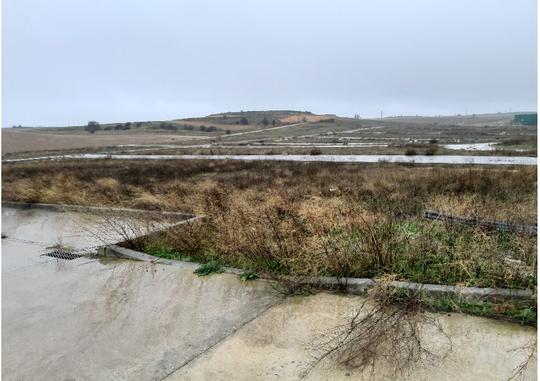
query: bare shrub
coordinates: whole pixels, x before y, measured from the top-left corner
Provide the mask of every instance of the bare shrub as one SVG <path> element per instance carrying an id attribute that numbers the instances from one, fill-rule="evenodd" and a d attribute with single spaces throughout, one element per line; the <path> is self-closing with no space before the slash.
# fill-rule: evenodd
<path id="1" fill-rule="evenodd" d="M 319 349 L 320 353 L 303 375 L 307 376 L 312 369 L 325 359 L 332 359 L 347 367 L 374 370 L 379 365 L 391 370 L 395 374 L 403 374 L 423 362 L 443 359 L 451 350 L 452 346 L 451 340 L 436 318 L 426 313 L 420 291 L 414 291 L 406 293 L 388 287 L 383 282 L 370 291 L 367 298 L 354 313 L 348 322 L 326 333 L 316 345 Z"/>
<path id="2" fill-rule="evenodd" d="M 433 145 L 427 149 L 425 153 L 427 156 L 431 156 L 436 154 L 438 150 L 438 146 L 437 145 Z"/>
<path id="3" fill-rule="evenodd" d="M 537 342 L 535 338 L 531 342 L 524 346 L 515 349 L 514 351 L 523 351 L 527 354 L 524 360 L 515 368 L 513 373 L 510 378 L 507 379 L 507 381 L 516 380 L 518 379 L 521 380 L 524 378 L 526 372 L 531 364 L 536 362 L 537 346 Z"/>
<path id="4" fill-rule="evenodd" d="M 116 211 L 102 210 L 104 211 L 92 211 L 86 213 L 86 218 L 99 220 L 99 224 L 89 224 L 89 226 L 93 226 L 91 230 L 85 229 L 92 235 L 104 244 L 118 243 L 121 242 L 126 246 L 137 249 L 143 249 L 137 243 L 137 239 L 165 229 L 175 222 L 170 219 L 156 214 L 137 214 L 127 211 L 114 210 Z"/>

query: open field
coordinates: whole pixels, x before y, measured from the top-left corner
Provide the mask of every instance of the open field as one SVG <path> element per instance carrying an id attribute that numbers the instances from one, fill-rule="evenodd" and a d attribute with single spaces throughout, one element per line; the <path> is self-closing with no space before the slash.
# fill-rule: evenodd
<path id="1" fill-rule="evenodd" d="M 101 132 L 103 133 L 90 134 L 82 132 L 61 133 L 45 132 L 40 132 L 28 129 L 2 129 L 2 155 L 6 154 L 29 151 L 58 150 L 64 150 L 86 148 L 93 148 L 111 146 L 122 144 L 144 144 L 167 143 L 173 143 L 188 139 L 193 140 L 198 140 L 208 138 L 204 136 L 186 136 L 163 133 L 111 133 Z"/>
<path id="2" fill-rule="evenodd" d="M 536 283 L 536 237 L 510 233 L 499 233 L 478 228 L 425 221 L 422 217 L 424 210 L 429 209 L 464 217 L 477 217 L 483 220 L 530 224 L 536 224 L 536 167 L 478 168 L 423 167 L 389 164 L 287 163 L 204 161 L 171 162 L 119 161 L 73 161 L 3 164 L 3 195 L 5 200 L 93 205 L 104 205 L 192 212 L 207 216 L 205 222 L 167 233 L 151 241 L 138 242 L 147 252 L 172 258 L 190 258 L 204 262 L 215 261 L 277 276 L 283 275 L 308 276 L 319 275 L 373 277 L 390 277 L 428 283 L 443 283 L 501 287 L 533 287 Z"/>
<path id="3" fill-rule="evenodd" d="M 292 111 L 255 111 L 249 112 L 216 114 L 205 117 L 158 122 L 132 122 L 102 125 L 100 130 L 93 133 L 85 132 L 83 127 L 53 128 L 19 128 L 3 129 L 2 134 L 3 157 L 27 156 L 40 151 L 56 152 L 78 150 L 89 153 L 105 149 L 112 152 L 128 150 L 135 151 L 137 147 L 128 148 L 123 145 L 138 145 L 140 150 L 150 150 L 152 144 L 171 144 L 178 145 L 166 148 L 170 153 L 209 154 L 218 149 L 221 153 L 246 154 L 268 152 L 279 154 L 303 154 L 313 151 L 328 154 L 403 154 L 408 152 L 420 155 L 462 154 L 512 156 L 536 156 L 536 127 L 510 125 L 512 114 L 500 114 L 471 117 L 443 117 L 439 118 L 419 117 L 387 118 L 375 120 L 354 119 Z M 490 145 L 489 149 L 459 149 L 459 145 Z M 201 142 L 208 146 L 200 147 Z"/>

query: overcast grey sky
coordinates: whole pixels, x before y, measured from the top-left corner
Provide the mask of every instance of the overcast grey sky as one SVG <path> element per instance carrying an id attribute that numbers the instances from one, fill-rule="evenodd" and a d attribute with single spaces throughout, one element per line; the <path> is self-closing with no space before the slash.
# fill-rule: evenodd
<path id="1" fill-rule="evenodd" d="M 385 114 L 445 114 L 527 110 L 536 110 L 536 2 L 532 0 L 322 0 L 223 1 L 193 0 L 4 0 L 2 15 L 2 125 L 64 125 L 85 123 L 89 120 L 112 121 L 171 119 L 227 111 L 263 109 L 296 109 L 350 116 L 357 113 L 364 117 L 375 116 L 383 109 Z"/>

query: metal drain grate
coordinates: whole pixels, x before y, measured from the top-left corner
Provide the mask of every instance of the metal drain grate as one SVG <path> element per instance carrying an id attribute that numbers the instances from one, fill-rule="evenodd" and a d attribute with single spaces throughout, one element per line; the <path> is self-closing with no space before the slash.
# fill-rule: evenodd
<path id="1" fill-rule="evenodd" d="M 61 249 L 58 249 L 50 251 L 42 255 L 47 256 L 54 258 L 66 260 L 73 260 L 85 256 L 83 255 L 77 254 L 72 252 Z"/>

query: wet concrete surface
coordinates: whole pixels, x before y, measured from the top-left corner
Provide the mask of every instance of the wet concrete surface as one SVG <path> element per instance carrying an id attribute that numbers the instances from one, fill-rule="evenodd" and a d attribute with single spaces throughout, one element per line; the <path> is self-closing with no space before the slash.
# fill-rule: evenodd
<path id="1" fill-rule="evenodd" d="M 3 232 L 9 237 L 2 240 L 2 346 L 2 376 L 6 380 L 248 380 L 299 379 L 320 352 L 319 344 L 338 325 L 345 322 L 364 300 L 360 297 L 324 293 L 282 299 L 266 281 L 241 282 L 235 275 L 220 274 L 202 278 L 194 275 L 192 269 L 124 260 L 81 258 L 69 261 L 40 256 L 48 246 L 60 242 L 78 249 L 100 244 L 103 238 L 89 233 L 89 227 L 101 222 L 93 217 L 35 209 L 27 210 L 2 208 Z M 536 329 L 458 314 L 435 314 L 452 341 L 451 352 L 441 336 L 428 330 L 423 333 L 434 349 L 440 344 L 447 356 L 438 361 L 426 362 L 398 376 L 388 365 L 378 364 L 374 372 L 346 368 L 330 358 L 317 365 L 305 378 L 313 380 L 396 380 L 506 380 L 528 356 L 528 346 L 535 342 Z M 523 379 L 535 380 L 536 361 L 532 360 Z"/>
<path id="2" fill-rule="evenodd" d="M 4 380 L 160 380 L 230 334 L 236 329 L 260 314 L 280 299 L 266 282 L 243 283 L 235 276 L 223 274 L 205 278 L 196 277 L 189 269 L 129 261 L 86 258 L 64 260 L 41 256 L 49 247 L 60 242 L 73 248 L 82 248 L 101 244 L 100 238 L 88 233 L 88 227 L 99 222 L 77 214 L 38 210 L 24 210 L 2 208 L 2 232 L 9 237 L 2 240 L 2 376 Z"/>
<path id="3" fill-rule="evenodd" d="M 363 298 L 322 293 L 306 297 L 293 297 L 281 304 L 272 308 L 200 357 L 166 379 L 170 381 L 193 380 L 299 380 L 304 375 L 307 380 L 504 380 L 509 379 L 528 356 L 530 348 L 523 348 L 533 343 L 536 337 L 536 329 L 460 314 L 435 314 L 441 325 L 451 339 L 451 348 L 446 338 L 434 329 L 425 331 L 426 346 L 436 354 L 444 358 L 425 361 L 407 370 L 402 369 L 398 372 L 386 363 L 377 363 L 374 369 L 368 368 L 363 371 L 345 367 L 332 358 L 323 361 L 305 375 L 306 371 L 321 352 L 319 344 L 324 342 L 337 325 L 347 322 L 353 311 L 361 305 Z M 536 360 L 533 359 L 522 378 L 517 379 L 536 380 Z"/>

